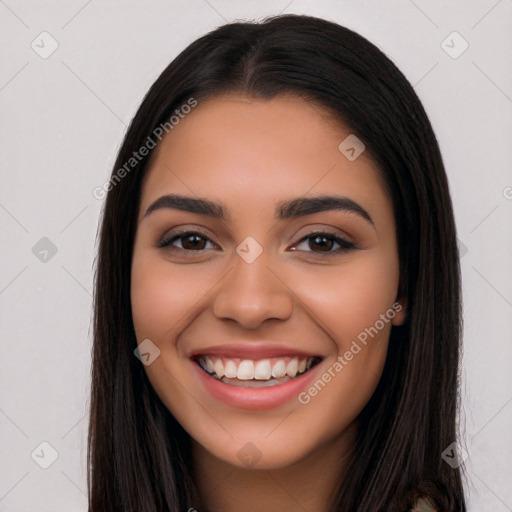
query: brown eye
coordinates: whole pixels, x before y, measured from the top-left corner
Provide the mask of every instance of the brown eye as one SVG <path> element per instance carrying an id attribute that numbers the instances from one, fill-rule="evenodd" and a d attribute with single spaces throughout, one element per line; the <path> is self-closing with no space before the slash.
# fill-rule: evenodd
<path id="1" fill-rule="evenodd" d="M 309 247 L 313 250 L 319 248 L 323 252 L 329 252 L 332 248 L 334 244 L 334 240 L 325 236 L 321 235 L 316 235 L 309 238 Z"/>
<path id="2" fill-rule="evenodd" d="M 347 250 L 356 248 L 354 244 L 340 237 L 333 233 L 312 233 L 302 239 L 296 247 L 307 245 L 306 252 L 311 252 L 329 254 L 336 254 Z M 306 250 L 304 249 L 293 249 L 296 250 Z"/>
<path id="3" fill-rule="evenodd" d="M 185 232 L 166 238 L 159 243 L 157 247 L 163 248 L 168 247 L 172 249 L 179 249 L 187 251 L 201 251 L 208 248 L 215 248 L 215 245 L 205 236 L 198 232 Z M 179 241 L 181 247 L 174 244 Z M 209 242 L 212 247 L 206 247 Z"/>
<path id="4" fill-rule="evenodd" d="M 206 240 L 202 237 L 195 234 L 190 234 L 188 235 L 182 235 L 181 238 L 182 248 L 189 250 L 200 250 L 204 249 L 205 244 Z"/>

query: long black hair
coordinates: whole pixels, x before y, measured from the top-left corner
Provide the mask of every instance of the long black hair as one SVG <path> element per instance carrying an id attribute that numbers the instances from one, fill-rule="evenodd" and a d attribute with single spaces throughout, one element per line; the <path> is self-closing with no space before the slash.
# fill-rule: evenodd
<path id="1" fill-rule="evenodd" d="M 332 498 L 331 511 L 408 511 L 418 496 L 426 496 L 438 511 L 466 511 L 460 468 L 447 464 L 440 455 L 457 437 L 457 424 L 461 322 L 460 272 L 453 212 L 445 170 L 436 137 L 420 101 L 401 71 L 374 45 L 356 33 L 333 22 L 302 15 L 282 15 L 259 22 L 240 22 L 224 25 L 193 42 L 169 64 L 149 90 L 128 129 L 114 167 L 103 207 L 95 272 L 92 377 L 88 447 L 89 512 L 153 512 L 189 510 L 200 503 L 190 463 L 190 438 L 156 395 L 134 351 L 137 345 L 133 327 L 130 300 L 130 273 L 142 179 L 150 166 L 151 154 L 134 162 L 130 159 L 162 125 L 170 128 L 169 119 L 182 105 L 228 92 L 241 92 L 262 100 L 290 92 L 328 109 L 361 140 L 376 163 L 392 199 L 397 232 L 400 269 L 399 293 L 407 299 L 407 322 L 392 329 L 386 363 L 376 391 L 360 415 L 356 455 Z"/>

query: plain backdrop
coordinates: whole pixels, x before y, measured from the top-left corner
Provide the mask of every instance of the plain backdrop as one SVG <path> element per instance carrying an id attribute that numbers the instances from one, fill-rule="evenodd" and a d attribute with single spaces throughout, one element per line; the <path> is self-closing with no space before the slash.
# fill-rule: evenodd
<path id="1" fill-rule="evenodd" d="M 512 0 L 452 1 L 401 0 L 385 1 L 274 0 L 104 1 L 96 0 L 48 1 L 0 0 L 1 67 L 0 72 L 0 223 L 2 235 L 0 277 L 0 314 L 2 341 L 0 410 L 1 450 L 0 512 L 57 512 L 86 511 L 86 444 L 90 381 L 90 319 L 97 226 L 102 202 L 93 196 L 93 190 L 107 180 L 126 129 L 146 91 L 169 62 L 194 39 L 224 23 L 240 19 L 254 20 L 280 13 L 311 14 L 337 22 L 362 34 L 384 51 L 410 80 L 424 105 L 439 141 L 450 182 L 460 243 L 465 315 L 462 397 L 463 440 L 468 478 L 466 485 L 471 512 L 504 512 L 512 510 L 512 285 L 510 268 L 512 251 Z"/>

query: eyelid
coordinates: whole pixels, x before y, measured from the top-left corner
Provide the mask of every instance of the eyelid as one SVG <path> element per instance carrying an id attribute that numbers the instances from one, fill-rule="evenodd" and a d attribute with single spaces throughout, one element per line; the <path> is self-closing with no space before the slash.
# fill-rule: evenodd
<path id="1" fill-rule="evenodd" d="M 320 234 L 329 235 L 343 240 L 349 243 L 355 244 L 354 237 L 349 234 L 342 229 L 326 225 L 315 224 L 313 225 L 309 225 L 300 230 L 301 235 L 299 235 L 298 241 L 301 241 L 305 238 L 310 237 L 316 234 Z"/>

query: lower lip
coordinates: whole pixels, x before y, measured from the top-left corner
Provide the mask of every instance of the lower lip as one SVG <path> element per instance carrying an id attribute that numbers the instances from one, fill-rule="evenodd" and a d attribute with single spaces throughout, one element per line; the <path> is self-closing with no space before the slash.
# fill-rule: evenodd
<path id="1" fill-rule="evenodd" d="M 199 376 L 200 381 L 206 390 L 215 398 L 235 407 L 251 410 L 261 410 L 276 407 L 286 402 L 291 399 L 298 397 L 299 393 L 313 381 L 319 370 L 321 362 L 302 375 L 284 383 L 266 387 L 243 387 L 226 384 L 209 375 L 196 362 L 190 361 Z"/>

